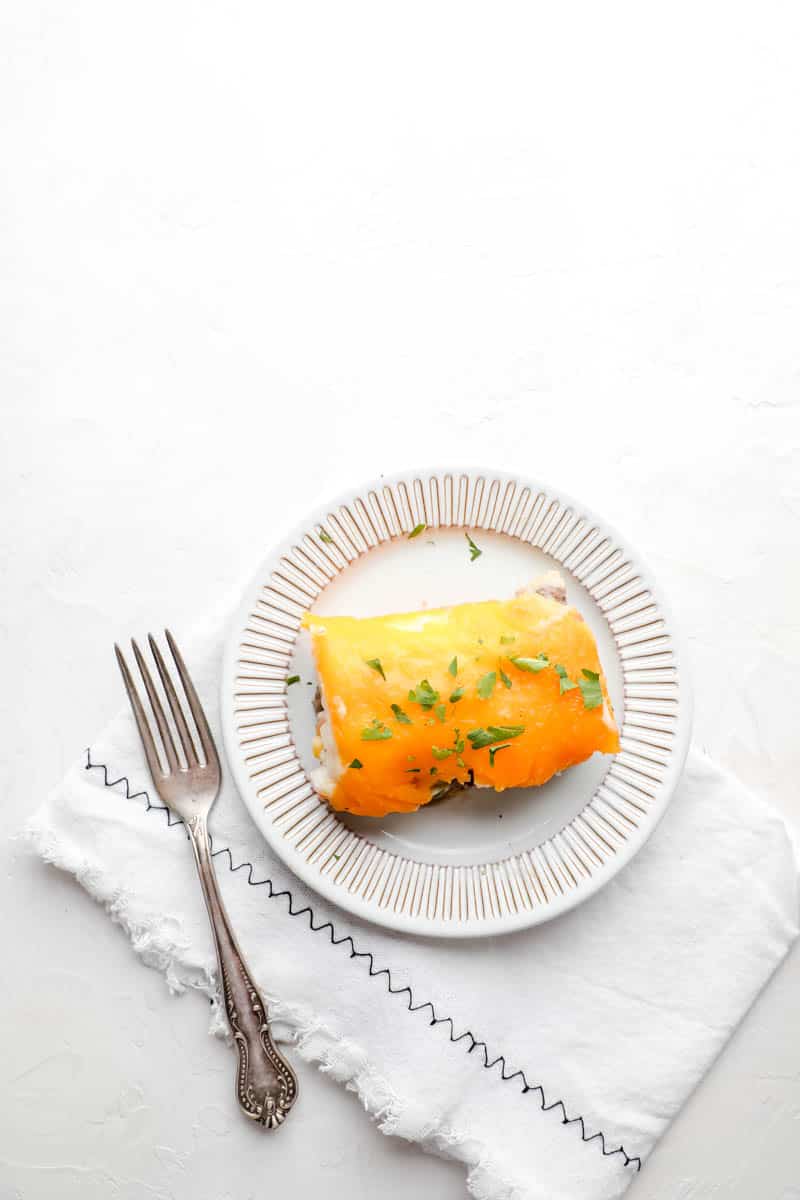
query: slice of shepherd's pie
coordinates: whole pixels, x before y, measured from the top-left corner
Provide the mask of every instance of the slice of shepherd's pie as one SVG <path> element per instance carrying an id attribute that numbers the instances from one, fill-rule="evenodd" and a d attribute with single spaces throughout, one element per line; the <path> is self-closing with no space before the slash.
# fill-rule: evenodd
<path id="1" fill-rule="evenodd" d="M 594 752 L 615 753 L 619 748 L 619 736 L 593 634 L 576 609 L 567 605 L 564 585 L 557 572 L 550 572 L 510 600 L 467 603 L 444 608 L 367 618 L 304 615 L 303 624 L 310 632 L 320 683 L 321 709 L 314 749 L 321 765 L 312 774 L 316 789 L 336 809 L 372 816 L 413 811 L 455 788 L 472 784 L 497 790 L 542 784 L 553 775 L 590 757 Z"/>

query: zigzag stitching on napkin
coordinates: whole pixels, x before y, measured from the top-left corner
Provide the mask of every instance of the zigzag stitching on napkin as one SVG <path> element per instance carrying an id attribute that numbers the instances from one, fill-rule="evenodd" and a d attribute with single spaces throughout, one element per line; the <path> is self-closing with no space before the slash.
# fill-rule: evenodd
<path id="1" fill-rule="evenodd" d="M 540 1097 L 540 1109 L 543 1113 L 561 1108 L 563 1125 L 579 1124 L 582 1142 L 589 1143 L 599 1140 L 602 1155 L 608 1157 L 622 1155 L 625 1167 L 634 1166 L 637 1172 L 641 1170 L 642 1162 L 640 1156 L 629 1156 L 622 1145 L 608 1149 L 604 1133 L 600 1131 L 588 1135 L 583 1116 L 569 1117 L 563 1101 L 559 1099 L 548 1104 L 542 1084 L 530 1085 L 522 1068 L 507 1074 L 507 1064 L 504 1054 L 490 1060 L 487 1043 L 476 1038 L 468 1029 L 456 1036 L 452 1017 L 439 1017 L 431 1000 L 416 1004 L 411 986 L 393 987 L 390 968 L 376 969 L 372 952 L 357 950 L 351 935 L 337 937 L 333 924 L 329 920 L 315 925 L 313 909 L 308 905 L 294 909 L 292 893 L 287 890 L 276 891 L 270 879 L 257 880 L 253 878 L 254 866 L 247 861 L 234 865 L 230 847 L 212 850 L 212 857 L 227 855 L 229 872 L 236 873 L 247 867 L 247 883 L 254 887 L 267 886 L 268 900 L 286 898 L 288 915 L 298 918 L 308 913 L 308 927 L 313 933 L 329 932 L 330 943 L 336 947 L 350 942 L 350 958 L 368 959 L 368 973 L 371 978 L 386 976 L 388 992 L 392 995 L 408 994 L 407 1010 L 413 1014 L 429 1007 L 431 1013 L 430 1026 L 449 1025 L 449 1039 L 454 1045 L 469 1038 L 468 1055 L 480 1048 L 483 1054 L 482 1068 L 492 1071 L 499 1063 L 501 1079 L 506 1082 L 519 1078 L 522 1082 L 521 1095 L 538 1092 Z M 91 749 L 87 749 L 86 770 L 102 770 L 104 787 L 112 788 L 124 783 L 126 799 L 145 798 L 147 811 L 163 811 L 169 828 L 183 823 L 179 818 L 175 818 L 166 806 L 153 804 L 146 789 L 131 793 L 127 776 L 109 780 L 107 765 L 91 762 Z"/>

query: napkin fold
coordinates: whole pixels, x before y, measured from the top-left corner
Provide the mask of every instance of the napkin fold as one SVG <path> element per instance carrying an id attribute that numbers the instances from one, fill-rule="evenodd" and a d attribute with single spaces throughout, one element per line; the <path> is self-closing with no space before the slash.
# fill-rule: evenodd
<path id="1" fill-rule="evenodd" d="M 540 927 L 502 937 L 451 942 L 400 935 L 353 918 L 308 891 L 265 846 L 227 774 L 210 822 L 220 885 L 238 938 L 270 1008 L 277 1034 L 295 1042 L 296 1050 L 356 1093 L 381 1130 L 464 1162 L 469 1192 L 479 1200 L 613 1200 L 631 1184 L 663 1130 L 709 1067 L 798 934 L 798 865 L 785 825 L 773 811 L 709 760 L 694 750 L 666 816 L 638 856 L 598 894 L 577 909 Z M 160 805 L 152 789 L 132 719 L 125 711 L 96 739 L 30 821 L 26 836 L 43 859 L 73 874 L 127 934 L 143 962 L 162 971 L 172 992 L 196 991 L 213 1000 L 212 1031 L 224 1032 L 224 1016 L 217 1007 L 215 955 L 184 829 Z M 217 623 L 187 646 L 187 658 L 213 727 L 217 731 L 222 630 Z"/>

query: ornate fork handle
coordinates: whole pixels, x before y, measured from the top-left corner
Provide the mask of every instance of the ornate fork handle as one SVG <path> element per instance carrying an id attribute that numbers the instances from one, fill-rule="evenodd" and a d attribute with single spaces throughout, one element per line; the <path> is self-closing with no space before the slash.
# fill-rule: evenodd
<path id="1" fill-rule="evenodd" d="M 196 817 L 187 824 L 214 936 L 226 1011 L 239 1056 L 236 1085 L 237 1100 L 245 1115 L 268 1128 L 276 1128 L 281 1124 L 297 1098 L 298 1082 L 292 1069 L 274 1045 L 269 1029 L 267 1009 L 249 973 L 232 931 L 217 884 L 205 819 Z"/>

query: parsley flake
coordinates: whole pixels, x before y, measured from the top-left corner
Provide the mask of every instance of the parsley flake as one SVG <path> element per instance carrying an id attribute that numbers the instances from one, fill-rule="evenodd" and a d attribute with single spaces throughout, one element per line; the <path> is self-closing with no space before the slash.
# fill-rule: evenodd
<path id="1" fill-rule="evenodd" d="M 462 757 L 457 756 L 456 761 L 457 766 L 465 769 L 466 765 Z"/>
<path id="2" fill-rule="evenodd" d="M 452 692 L 449 698 L 450 703 L 456 704 L 462 697 L 464 693 L 464 687 L 459 687 Z"/>
<path id="3" fill-rule="evenodd" d="M 509 660 L 519 669 L 528 672 L 537 673 L 546 668 L 549 664 L 549 660 L 546 654 L 540 654 L 535 658 L 515 656 L 510 656 Z"/>
<path id="4" fill-rule="evenodd" d="M 428 680 L 424 679 L 417 685 L 416 689 L 411 689 L 408 694 L 408 698 L 410 702 L 419 704 L 423 709 L 428 710 L 432 708 L 439 700 L 439 692 L 432 688 Z"/>
<path id="5" fill-rule="evenodd" d="M 486 699 L 490 698 L 494 690 L 496 682 L 496 672 L 492 671 L 485 675 L 478 681 L 476 689 L 478 694 L 481 699 Z"/>
<path id="6" fill-rule="evenodd" d="M 473 749 L 480 749 L 493 744 L 497 739 L 492 736 L 486 729 L 478 728 L 468 733 L 468 737 L 471 743 Z"/>
<path id="7" fill-rule="evenodd" d="M 329 544 L 333 544 L 333 538 L 328 534 L 326 530 L 322 529 L 319 532 L 319 539 L 324 543 Z"/>
<path id="8" fill-rule="evenodd" d="M 506 645 L 511 644 L 516 640 L 516 635 L 501 635 L 500 640 L 500 644 Z"/>
<path id="9" fill-rule="evenodd" d="M 514 738 L 520 736 L 525 730 L 525 726 L 496 726 L 490 725 L 487 730 L 494 736 L 497 741 Z"/>
<path id="10" fill-rule="evenodd" d="M 425 523 L 418 523 L 414 528 L 408 535 L 408 540 L 418 537 L 427 527 Z"/>
<path id="11" fill-rule="evenodd" d="M 454 677 L 456 676 L 458 670 L 457 657 L 453 657 L 448 667 L 448 671 L 451 676 Z"/>
<path id="12" fill-rule="evenodd" d="M 501 680 L 503 684 L 506 688 L 512 688 L 512 682 L 508 675 L 499 667 L 499 673 Z"/>
<path id="13" fill-rule="evenodd" d="M 469 557 L 470 563 L 474 563 L 476 558 L 480 558 L 483 551 L 478 549 L 473 540 L 467 532 L 467 530 L 464 530 L 464 538 L 467 538 L 467 544 L 469 547 Z"/>
<path id="14" fill-rule="evenodd" d="M 467 736 L 473 749 L 477 750 L 521 735 L 525 731 L 525 726 L 489 726 L 488 729 L 479 728 L 469 732 Z"/>
<path id="15" fill-rule="evenodd" d="M 584 668 L 582 671 L 584 678 L 579 681 L 579 686 L 583 697 L 584 707 L 587 709 L 591 709 L 601 706 L 603 702 L 602 688 L 600 684 L 599 673 Z"/>
<path id="16" fill-rule="evenodd" d="M 451 748 L 441 748 L 434 745 L 431 748 L 432 756 L 438 761 L 444 760 L 453 754 L 454 750 Z"/>
<path id="17" fill-rule="evenodd" d="M 446 709 L 444 704 L 436 704 L 434 711 L 436 716 L 441 723 L 445 722 Z"/>
<path id="18" fill-rule="evenodd" d="M 392 738 L 392 731 L 375 717 L 367 728 L 362 729 L 361 734 L 361 740 L 370 741 L 386 740 Z"/>
<path id="19" fill-rule="evenodd" d="M 396 719 L 400 724 L 411 725 L 412 721 L 402 709 L 396 704 L 391 704 L 391 709 Z"/>
<path id="20" fill-rule="evenodd" d="M 510 748 L 509 744 L 503 744 L 495 747 L 489 750 L 489 763 L 490 767 L 494 767 L 494 761 L 496 754 L 503 750 Z"/>
<path id="21" fill-rule="evenodd" d="M 288 677 L 286 683 L 287 683 L 287 687 L 292 685 L 300 681 L 300 675 L 293 675 Z"/>
<path id="22" fill-rule="evenodd" d="M 362 769 L 363 765 L 359 759 L 355 758 L 350 762 L 349 767 L 351 769 Z"/>
<path id="23" fill-rule="evenodd" d="M 420 773 L 420 768 L 408 768 L 410 769 L 406 769 L 404 773 Z"/>
<path id="24" fill-rule="evenodd" d="M 554 669 L 559 677 L 560 685 L 560 695 L 568 691 L 575 689 L 578 685 L 569 678 L 565 667 L 560 664 L 554 664 Z"/>
<path id="25" fill-rule="evenodd" d="M 434 766 L 429 769 L 429 774 L 433 776 L 438 774 L 438 768 Z"/>
<path id="26" fill-rule="evenodd" d="M 381 675 L 381 676 L 385 681 L 386 677 L 380 659 L 376 658 L 369 660 L 364 660 L 365 664 Z"/>
<path id="27" fill-rule="evenodd" d="M 465 531 L 465 536 L 468 543 L 470 555 L 470 561 L 474 562 L 477 558 L 481 556 L 482 552 L 477 546 L 468 533 Z"/>

